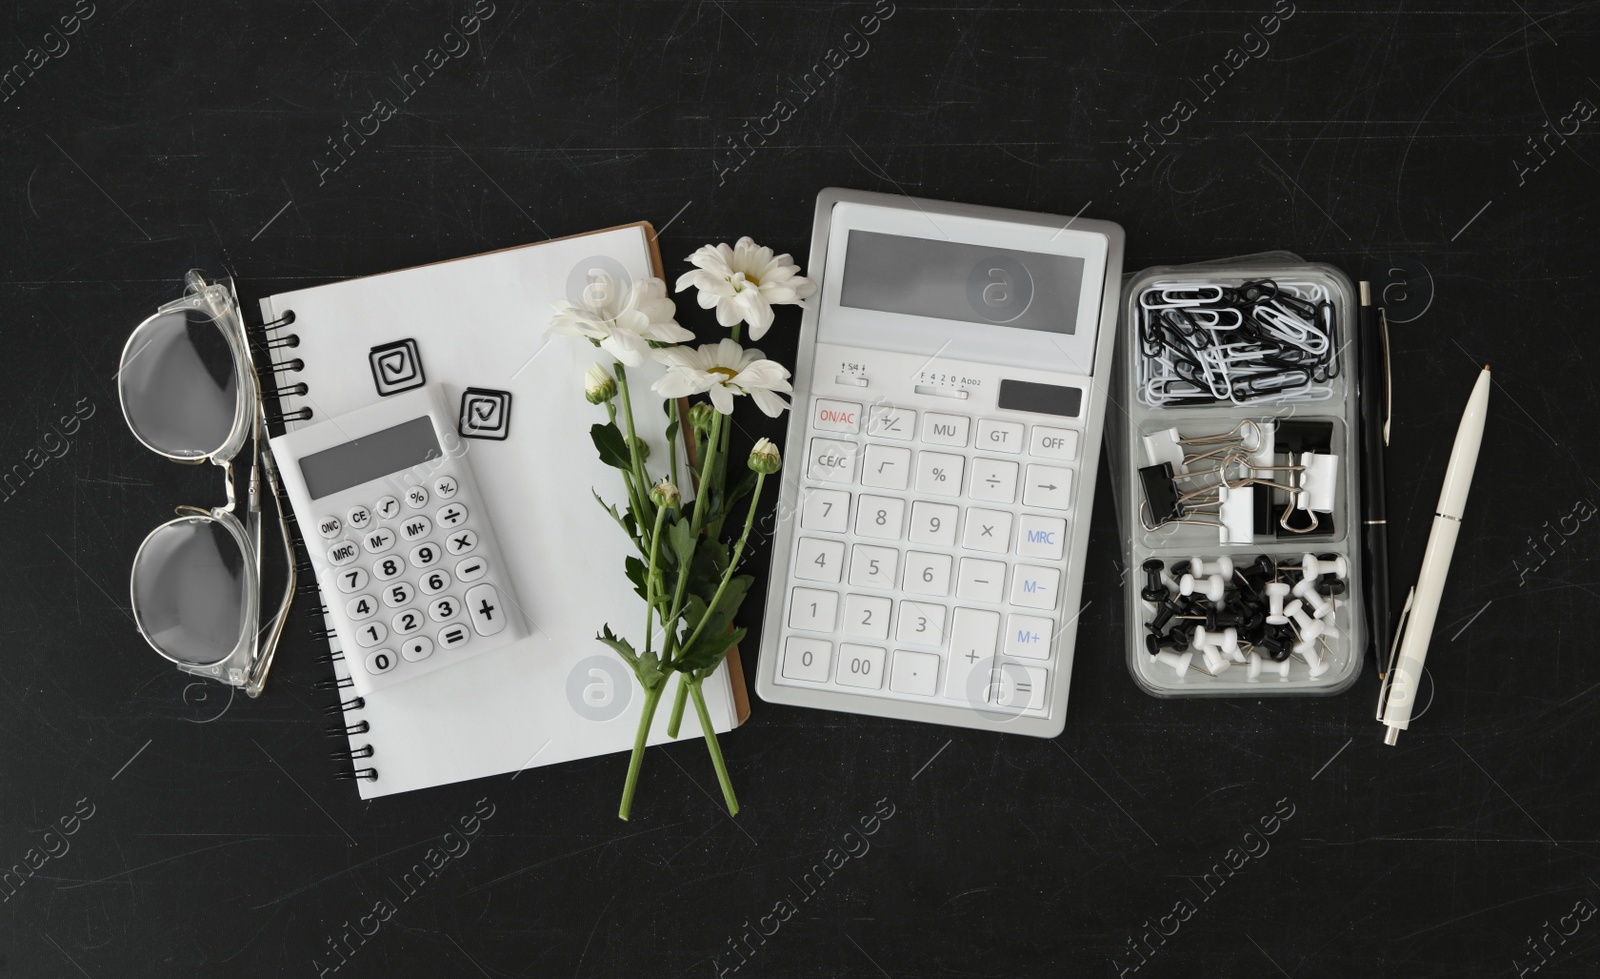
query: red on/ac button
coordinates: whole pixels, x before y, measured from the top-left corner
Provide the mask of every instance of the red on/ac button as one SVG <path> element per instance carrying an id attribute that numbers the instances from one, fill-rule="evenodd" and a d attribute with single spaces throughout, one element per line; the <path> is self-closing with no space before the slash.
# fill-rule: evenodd
<path id="1" fill-rule="evenodd" d="M 818 399 L 813 402 L 812 416 L 813 428 L 818 431 L 841 432 L 854 434 L 859 433 L 861 408 L 860 404 L 825 399 Z"/>

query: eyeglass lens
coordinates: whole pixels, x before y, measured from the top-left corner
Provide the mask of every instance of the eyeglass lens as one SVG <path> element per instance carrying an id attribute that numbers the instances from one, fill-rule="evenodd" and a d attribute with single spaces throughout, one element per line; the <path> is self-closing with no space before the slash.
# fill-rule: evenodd
<path id="1" fill-rule="evenodd" d="M 174 310 L 144 323 L 125 352 L 119 379 L 127 419 L 144 442 L 169 455 L 200 459 L 222 446 L 231 432 L 238 408 L 239 382 L 233 352 L 219 322 L 199 310 Z"/>
<path id="2" fill-rule="evenodd" d="M 243 635 L 249 580 L 245 558 L 238 541 L 218 520 L 197 517 L 176 521 L 155 530 L 143 547 L 134 566 L 132 580 L 134 605 L 144 631 L 165 654 L 184 663 L 211 665 L 229 656 Z"/>

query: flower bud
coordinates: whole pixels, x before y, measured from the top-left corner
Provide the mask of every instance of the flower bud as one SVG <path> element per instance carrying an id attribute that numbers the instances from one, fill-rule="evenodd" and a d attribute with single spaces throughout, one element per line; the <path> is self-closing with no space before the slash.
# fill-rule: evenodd
<path id="1" fill-rule="evenodd" d="M 688 417 L 691 430 L 700 435 L 705 436 L 711 432 L 716 413 L 714 406 L 705 402 L 698 402 L 690 407 L 688 411 Z"/>
<path id="2" fill-rule="evenodd" d="M 770 439 L 762 438 L 752 448 L 748 461 L 748 465 L 751 470 L 761 474 L 771 474 L 777 472 L 781 467 L 781 456 L 777 447 Z"/>
<path id="3" fill-rule="evenodd" d="M 648 460 L 650 453 L 650 446 L 643 438 L 636 436 L 629 442 L 633 451 L 641 461 Z"/>
<path id="4" fill-rule="evenodd" d="M 661 481 L 653 485 L 650 490 L 650 498 L 654 504 L 660 507 L 671 509 L 677 509 L 680 498 L 680 491 L 670 479 L 664 477 Z"/>
<path id="5" fill-rule="evenodd" d="M 585 372 L 585 396 L 589 403 L 596 405 L 610 401 L 617 394 L 617 385 L 613 376 L 604 368 L 598 364 L 594 364 Z"/>

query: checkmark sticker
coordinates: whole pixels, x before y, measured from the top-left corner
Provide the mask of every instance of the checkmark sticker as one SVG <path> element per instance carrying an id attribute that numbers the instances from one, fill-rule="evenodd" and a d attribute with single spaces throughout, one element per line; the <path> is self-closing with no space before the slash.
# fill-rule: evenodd
<path id="1" fill-rule="evenodd" d="M 511 407 L 511 396 L 509 392 L 491 389 L 468 388 L 463 394 L 460 409 L 458 429 L 462 437 L 493 440 L 505 440 L 509 433 L 509 418 Z"/>
<path id="2" fill-rule="evenodd" d="M 373 347 L 369 352 L 369 365 L 377 392 L 381 396 L 387 396 L 422 386 L 426 381 L 417 345 L 414 339 L 406 339 Z"/>

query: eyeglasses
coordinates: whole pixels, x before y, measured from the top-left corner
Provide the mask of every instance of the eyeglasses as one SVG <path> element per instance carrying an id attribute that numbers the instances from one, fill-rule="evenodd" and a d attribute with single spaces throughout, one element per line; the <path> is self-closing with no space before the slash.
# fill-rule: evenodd
<path id="1" fill-rule="evenodd" d="M 134 435 L 149 449 L 177 462 L 195 465 L 207 461 L 224 468 L 226 501 L 224 508 L 176 507 L 177 517 L 151 531 L 135 555 L 131 577 L 132 607 L 138 629 L 150 645 L 184 672 L 215 679 L 258 696 L 265 681 L 295 593 L 295 561 L 291 532 L 283 511 L 276 464 L 262 438 L 266 420 L 259 380 L 250 358 L 249 339 L 230 283 L 207 283 L 199 272 L 190 271 L 185 297 L 162 306 L 132 332 L 121 357 L 118 388 L 124 416 Z M 265 471 L 286 553 L 287 584 L 276 614 L 262 626 L 262 545 L 261 474 Z M 236 514 L 235 459 L 249 440 L 252 465 L 243 523 Z"/>

